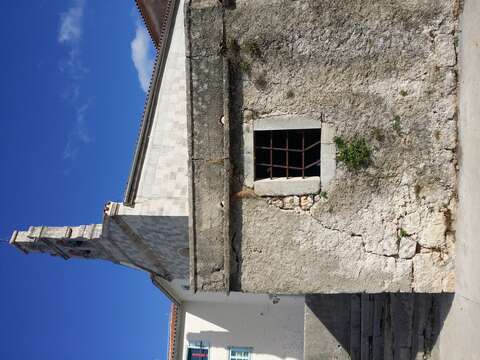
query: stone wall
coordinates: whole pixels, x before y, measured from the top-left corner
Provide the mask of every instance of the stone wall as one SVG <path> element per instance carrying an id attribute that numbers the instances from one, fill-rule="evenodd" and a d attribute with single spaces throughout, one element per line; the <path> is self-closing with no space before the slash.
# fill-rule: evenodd
<path id="1" fill-rule="evenodd" d="M 195 29 L 200 35 L 189 40 L 198 47 L 217 50 L 229 64 L 229 87 L 225 96 L 229 101 L 230 157 L 232 163 L 230 218 L 231 264 L 231 289 L 250 292 L 305 293 L 368 292 L 435 292 L 452 291 L 454 286 L 454 227 L 456 200 L 456 159 L 457 133 L 456 88 L 457 84 L 456 65 L 457 8 L 455 0 L 395 1 L 338 0 L 332 1 L 297 0 L 236 0 L 227 3 L 223 13 L 224 39 L 210 29 Z M 334 179 L 322 186 L 321 193 L 307 197 L 277 198 L 256 196 L 246 181 L 243 132 L 245 125 L 257 118 L 279 114 L 296 115 L 320 114 L 337 136 L 347 140 L 363 138 L 371 151 L 371 161 L 366 169 L 351 172 L 342 162 L 337 162 Z M 201 13 L 204 17 L 220 11 L 222 7 L 214 2 L 192 0 L 190 19 Z M 221 61 L 207 63 L 207 56 L 199 51 L 196 61 L 203 62 L 204 73 L 222 73 Z M 193 89 L 189 100 L 194 104 L 206 104 L 204 92 Z M 219 195 L 221 188 L 203 188 L 205 199 Z M 210 147 L 223 148 L 223 143 L 211 139 Z M 212 90 L 208 78 L 204 78 L 203 88 Z M 215 122 L 220 115 L 220 111 L 207 121 Z M 205 181 L 194 175 L 194 183 Z M 205 141 L 207 135 L 194 134 Z M 203 263 L 200 255 L 196 262 Z"/>
<path id="2" fill-rule="evenodd" d="M 224 61 L 221 50 L 224 35 L 223 28 L 223 7 L 215 0 L 193 1 L 188 2 L 186 8 L 187 70 L 188 94 L 187 99 L 189 130 L 189 151 L 191 184 L 190 189 L 191 219 L 190 250 L 192 255 L 190 261 L 193 289 L 216 291 L 228 290 L 229 271 L 228 258 L 225 254 L 225 245 L 228 240 L 229 172 L 228 166 L 229 160 L 225 152 L 226 146 L 225 137 L 228 118 L 224 116 Z"/>
<path id="3" fill-rule="evenodd" d="M 274 113 L 302 114 L 323 113 L 326 121 L 334 126 L 336 135 L 348 139 L 359 137 L 366 139 L 372 152 L 372 164 L 365 170 L 350 172 L 340 162 L 333 181 L 325 188 L 326 199 L 316 203 L 307 211 L 296 211 L 269 205 L 269 198 L 239 198 L 234 215 L 240 233 L 235 244 L 238 258 L 237 287 L 245 291 L 307 292 L 375 291 L 448 291 L 453 289 L 453 233 L 451 226 L 455 210 L 456 86 L 455 18 L 453 1 L 336 1 L 331 2 L 305 1 L 236 1 L 236 8 L 226 11 L 226 35 L 239 43 L 241 60 L 249 63 L 249 73 L 243 73 L 233 96 L 242 100 L 236 121 L 241 122 L 240 110 L 248 109 L 261 116 Z M 249 53 L 253 43 L 258 50 L 256 55 Z M 242 172 L 238 176 L 239 189 L 242 183 Z"/>
<path id="4" fill-rule="evenodd" d="M 306 297 L 305 306 L 305 321 L 304 360 L 359 360 L 370 359 L 395 360 L 440 359 L 433 350 L 443 326 L 445 318 L 451 306 L 453 294 L 336 294 L 332 295 L 311 295 Z M 461 358 L 453 356 L 452 359 Z"/>

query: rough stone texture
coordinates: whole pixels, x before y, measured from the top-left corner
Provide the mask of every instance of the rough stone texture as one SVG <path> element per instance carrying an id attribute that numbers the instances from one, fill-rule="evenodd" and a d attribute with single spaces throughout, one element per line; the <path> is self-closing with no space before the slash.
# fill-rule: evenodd
<path id="1" fill-rule="evenodd" d="M 226 229 L 228 232 L 228 220 L 225 215 L 225 208 L 229 200 L 224 189 L 229 180 L 228 175 L 228 159 L 224 154 L 224 130 L 225 132 L 223 58 L 220 50 L 223 43 L 223 7 L 216 1 L 193 1 L 186 6 L 187 66 L 189 73 L 187 80 L 189 91 L 187 96 L 190 151 L 190 175 L 193 179 L 190 190 L 191 214 L 191 225 L 190 248 L 192 252 L 191 263 L 192 288 L 196 290 L 213 291 L 227 290 L 229 271 L 225 271 L 224 239 Z"/>
<path id="2" fill-rule="evenodd" d="M 235 241 L 235 254 L 240 265 L 238 284 L 243 291 L 253 292 L 304 293 L 350 291 L 354 292 L 411 291 L 412 281 L 412 260 L 402 259 L 392 256 L 380 256 L 366 250 L 366 245 L 363 241 L 363 237 L 352 233 L 348 233 L 321 223 L 302 210 L 296 211 L 287 211 L 268 205 L 262 198 L 248 199 L 249 213 L 248 223 L 244 224 L 241 241 Z M 284 208 L 295 208 L 295 197 L 288 197 L 284 203 Z M 240 218 L 241 214 L 235 212 L 234 216 Z M 383 246 L 387 247 L 388 243 L 384 241 Z"/>
<path id="3" fill-rule="evenodd" d="M 402 258 L 409 259 L 414 257 L 416 253 L 417 244 L 416 241 L 408 237 L 403 237 L 400 239 L 399 248 L 399 257 Z"/>
<path id="4" fill-rule="evenodd" d="M 349 139 L 359 136 L 365 138 L 372 152 L 372 164 L 365 170 L 351 172 L 338 163 L 335 176 L 324 190 L 328 195 L 305 211 L 290 198 L 274 199 L 235 195 L 231 208 L 233 240 L 232 289 L 242 291 L 287 293 L 417 291 L 440 292 L 453 290 L 454 223 L 456 203 L 456 48 L 457 25 L 454 0 L 394 1 L 341 0 L 331 1 L 297 0 L 238 0 L 224 13 L 227 44 L 238 44 L 237 51 L 226 52 L 232 61 L 232 152 L 234 193 L 249 193 L 244 184 L 242 137 L 244 114 L 248 112 L 249 117 L 279 114 L 322 114 L 337 135 Z"/>
<path id="5" fill-rule="evenodd" d="M 432 352 L 453 299 L 453 294 L 339 294 L 335 295 L 312 295 L 306 296 L 305 306 L 304 355 L 304 360 L 328 360 L 332 359 L 345 360 L 417 360 L 438 359 Z"/>

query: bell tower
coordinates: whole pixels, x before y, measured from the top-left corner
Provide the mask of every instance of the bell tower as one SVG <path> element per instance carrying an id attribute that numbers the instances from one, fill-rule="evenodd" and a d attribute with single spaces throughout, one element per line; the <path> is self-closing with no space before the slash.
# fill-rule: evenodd
<path id="1" fill-rule="evenodd" d="M 166 216 L 155 214 L 145 215 L 144 210 L 126 207 L 118 203 L 109 202 L 104 209 L 104 215 L 102 224 L 57 227 L 39 226 L 31 226 L 27 231 L 14 231 L 9 243 L 26 254 L 33 253 L 43 253 L 62 258 L 67 260 L 71 258 L 100 259 L 142 270 L 153 276 L 162 278 L 168 281 L 175 279 L 187 279 L 189 269 L 188 254 L 188 216 Z"/>
<path id="2" fill-rule="evenodd" d="M 26 231 L 15 231 L 12 235 L 10 243 L 25 253 L 45 253 L 66 259 L 75 258 L 84 258 L 88 259 L 97 258 L 118 262 L 101 244 L 102 224 L 93 224 L 74 227 L 58 227 L 32 226 Z"/>

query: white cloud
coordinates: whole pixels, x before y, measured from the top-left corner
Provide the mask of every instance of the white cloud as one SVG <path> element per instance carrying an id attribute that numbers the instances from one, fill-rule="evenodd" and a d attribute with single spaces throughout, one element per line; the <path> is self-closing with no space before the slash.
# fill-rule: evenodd
<path id="1" fill-rule="evenodd" d="M 131 43 L 131 53 L 132 59 L 138 74 L 138 78 L 142 89 L 145 93 L 148 91 L 149 84 L 154 62 L 153 47 L 148 33 L 144 25 L 137 21 L 135 36 Z"/>
<path id="2" fill-rule="evenodd" d="M 84 66 L 81 60 L 81 54 L 80 43 L 83 33 L 83 19 L 85 4 L 85 0 L 74 0 L 71 7 L 65 12 L 61 14 L 60 23 L 60 29 L 58 35 L 58 42 L 64 45 L 68 48 L 68 57 L 62 60 L 59 65 L 60 71 L 66 72 L 74 79 L 79 79 L 89 71 Z"/>
<path id="3" fill-rule="evenodd" d="M 85 116 L 91 104 L 91 101 L 89 101 L 83 105 L 78 107 L 76 111 L 76 115 L 75 124 L 72 130 L 69 134 L 67 143 L 64 151 L 63 158 L 66 159 L 72 159 L 77 156 L 79 151 L 80 145 L 84 144 L 91 143 L 93 140 L 88 131 Z"/>
<path id="4" fill-rule="evenodd" d="M 61 14 L 61 18 L 60 29 L 58 36 L 58 40 L 60 43 L 69 42 L 78 42 L 81 38 L 83 31 L 82 23 L 84 11 L 85 4 L 85 0 L 75 0 L 73 6 L 69 8 L 67 12 Z"/>
<path id="5" fill-rule="evenodd" d="M 83 64 L 82 57 L 81 43 L 83 32 L 83 19 L 86 0 L 72 0 L 70 8 L 65 12 L 60 15 L 60 25 L 57 39 L 59 43 L 65 47 L 66 52 L 65 57 L 59 62 L 59 70 L 66 75 L 70 83 L 61 96 L 67 101 L 72 104 L 74 111 L 74 119 L 72 127 L 67 137 L 67 142 L 63 154 L 63 159 L 74 159 L 78 154 L 82 145 L 92 142 L 93 140 L 88 131 L 86 118 L 86 114 L 91 104 L 90 100 L 85 103 L 81 103 L 81 80 L 88 70 Z"/>

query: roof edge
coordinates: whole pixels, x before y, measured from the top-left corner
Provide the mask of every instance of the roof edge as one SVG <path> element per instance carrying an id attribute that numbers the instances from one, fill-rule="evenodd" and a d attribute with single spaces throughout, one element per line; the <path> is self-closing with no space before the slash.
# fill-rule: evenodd
<path id="1" fill-rule="evenodd" d="M 134 0 L 152 41 L 157 49 L 161 47 L 162 42 L 166 28 L 166 24 L 170 10 L 174 1 L 170 0 Z"/>
<path id="2" fill-rule="evenodd" d="M 137 8 L 148 32 L 150 36 L 150 38 L 156 48 L 158 47 L 158 45 L 155 39 L 152 31 L 153 27 L 149 19 L 146 15 L 146 11 L 145 6 L 141 0 L 135 0 L 135 3 Z"/>

